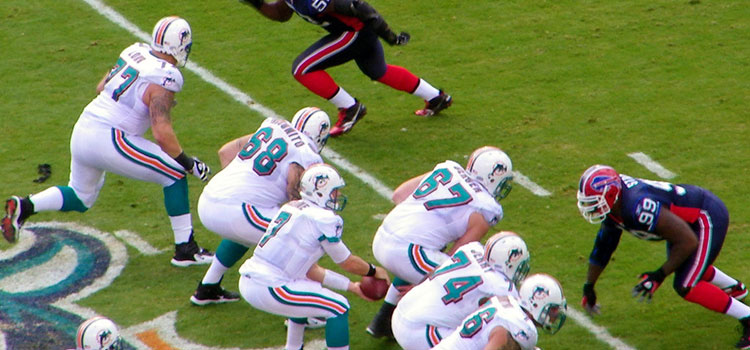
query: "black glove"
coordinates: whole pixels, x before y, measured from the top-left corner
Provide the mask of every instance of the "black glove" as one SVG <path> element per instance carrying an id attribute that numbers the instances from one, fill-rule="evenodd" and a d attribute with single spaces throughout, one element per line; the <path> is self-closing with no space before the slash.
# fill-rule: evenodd
<path id="1" fill-rule="evenodd" d="M 641 279 L 639 283 L 633 288 L 632 292 L 632 296 L 636 297 L 640 295 L 639 302 L 642 302 L 645 298 L 647 302 L 650 302 L 654 294 L 664 280 L 666 276 L 662 269 L 660 267 L 658 270 L 651 272 L 647 272 L 643 273 L 639 276 Z"/>
<path id="2" fill-rule="evenodd" d="M 239 2 L 243 4 L 252 6 L 256 8 L 256 9 L 260 9 L 260 8 L 264 2 L 264 0 L 239 0 Z"/>
<path id="3" fill-rule="evenodd" d="M 400 46 L 405 45 L 409 42 L 410 38 L 409 34 L 405 32 L 401 32 L 401 33 L 397 35 L 393 32 L 389 30 L 388 31 L 384 36 L 384 40 L 390 45 L 395 45 Z"/>
<path id="4" fill-rule="evenodd" d="M 583 296 L 581 304 L 584 309 L 589 315 L 600 314 L 600 306 L 597 302 L 597 298 L 593 283 L 586 282 L 583 286 Z"/>
<path id="5" fill-rule="evenodd" d="M 196 157 L 193 157 L 194 163 L 193 167 L 190 171 L 190 173 L 199 178 L 202 182 L 206 182 L 210 173 L 210 169 L 207 164 L 201 161 Z"/>

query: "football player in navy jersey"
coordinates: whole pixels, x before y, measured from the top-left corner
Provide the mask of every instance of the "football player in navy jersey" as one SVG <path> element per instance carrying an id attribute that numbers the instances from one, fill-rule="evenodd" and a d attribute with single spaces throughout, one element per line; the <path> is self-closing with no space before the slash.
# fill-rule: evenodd
<path id="1" fill-rule="evenodd" d="M 639 283 L 632 289 L 633 296 L 650 301 L 653 295 L 667 276 L 674 273 L 673 289 L 684 299 L 711 310 L 738 318 L 743 328 L 743 334 L 736 346 L 741 349 L 750 349 L 750 308 L 740 301 L 749 294 L 744 284 L 712 266 L 721 249 L 728 229 L 729 217 L 727 208 L 719 198 L 708 190 L 692 185 L 676 185 L 665 182 L 640 179 L 617 173 L 611 166 L 595 165 L 587 169 L 580 179 L 577 197 L 579 211 L 588 222 L 601 224 L 589 261 L 587 279 L 584 285 L 582 306 L 591 313 L 599 313 L 594 286 L 618 245 L 623 229 L 640 239 L 658 241 L 667 240 L 667 261 L 655 271 L 641 273 Z"/>
<path id="2" fill-rule="evenodd" d="M 386 63 L 382 45 L 377 38 L 381 38 L 391 45 L 405 45 L 410 39 L 409 33 L 396 34 L 377 11 L 364 0 L 278 0 L 268 3 L 263 0 L 240 0 L 240 2 L 253 6 L 267 18 L 281 22 L 288 21 L 294 13 L 309 22 L 323 27 L 328 33 L 305 50 L 294 60 L 292 71 L 294 78 L 311 91 L 333 103 L 339 110 L 337 123 L 330 129 L 330 136 L 335 137 L 347 132 L 368 112 L 364 105 L 339 86 L 325 70 L 354 60 L 362 72 L 370 78 L 394 88 L 420 97 L 425 100 L 425 107 L 414 113 L 425 117 L 435 115 L 452 104 L 452 97 L 437 89 L 405 68 Z"/>

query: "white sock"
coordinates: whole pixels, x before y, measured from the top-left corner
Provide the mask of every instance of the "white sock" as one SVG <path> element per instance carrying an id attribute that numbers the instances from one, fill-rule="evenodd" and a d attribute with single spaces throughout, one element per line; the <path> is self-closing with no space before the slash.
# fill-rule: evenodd
<path id="1" fill-rule="evenodd" d="M 424 80 L 420 78 L 419 83 L 416 89 L 413 94 L 420 97 L 425 100 L 428 101 L 436 97 L 440 94 L 439 90 L 434 87 L 430 84 Z"/>
<path id="2" fill-rule="evenodd" d="M 171 226 L 173 230 L 175 242 L 176 244 L 188 242 L 189 239 L 192 232 L 192 227 L 191 214 L 190 213 L 177 216 L 170 216 Z"/>
<path id="3" fill-rule="evenodd" d="M 61 191 L 56 187 L 50 187 L 40 192 L 29 197 L 29 198 L 34 205 L 35 212 L 48 211 L 58 211 L 62 209 L 63 203 L 63 196 Z"/>
<path id="4" fill-rule="evenodd" d="M 347 345 L 348 346 L 338 347 L 328 347 L 328 350 L 349 350 L 350 347 Z"/>
<path id="5" fill-rule="evenodd" d="M 201 283 L 204 284 L 215 284 L 220 282 L 224 274 L 228 269 L 228 267 L 224 266 L 218 259 L 215 254 L 209 268 L 205 274 L 203 279 Z"/>
<path id="6" fill-rule="evenodd" d="M 733 298 L 730 298 L 730 305 L 725 313 L 728 315 L 738 319 L 741 319 L 750 316 L 750 307 L 739 301 Z"/>
<path id="7" fill-rule="evenodd" d="M 390 304 L 395 305 L 399 302 L 401 297 L 399 292 L 393 284 L 391 284 L 384 299 L 384 301 Z"/>
<path id="8" fill-rule="evenodd" d="M 296 323 L 291 320 L 288 320 L 287 331 L 287 337 L 286 342 L 285 349 L 290 350 L 298 350 L 302 347 L 304 339 L 304 335 L 305 325 Z"/>
<path id="9" fill-rule="evenodd" d="M 342 88 L 340 86 L 338 91 L 329 101 L 335 105 L 340 109 L 343 108 L 348 108 L 352 106 L 356 103 L 355 99 L 347 92 Z"/>
<path id="10" fill-rule="evenodd" d="M 715 274 L 712 280 L 708 282 L 722 289 L 736 285 L 738 282 L 737 280 L 729 276 L 714 266 Z"/>

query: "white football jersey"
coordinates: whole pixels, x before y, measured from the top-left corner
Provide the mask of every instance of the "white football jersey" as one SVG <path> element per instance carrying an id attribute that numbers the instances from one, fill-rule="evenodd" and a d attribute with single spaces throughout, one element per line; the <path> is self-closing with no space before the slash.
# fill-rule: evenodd
<path id="1" fill-rule="evenodd" d="M 503 274 L 493 269 L 484 257 L 484 246 L 478 242 L 472 242 L 464 245 L 457 250 L 451 258 L 436 268 L 427 279 L 410 290 L 397 304 L 396 312 L 404 319 L 414 323 L 422 323 L 440 327 L 453 328 L 457 327 L 466 315 L 476 310 L 479 305 L 481 299 L 498 295 L 519 297 L 518 292 L 513 283 Z"/>
<path id="2" fill-rule="evenodd" d="M 521 308 L 518 301 L 512 297 L 493 297 L 490 302 L 484 305 L 464 319 L 455 331 L 441 341 L 433 350 L 470 350 L 483 349 L 488 343 L 491 332 L 497 327 L 501 327 L 507 331 L 523 350 L 535 350 L 538 338 L 537 329 L 533 322 Z"/>
<path id="3" fill-rule="evenodd" d="M 215 200 L 229 199 L 238 200 L 262 207 L 274 207 L 280 205 L 288 200 L 286 191 L 288 170 L 292 163 L 296 163 L 306 169 L 312 164 L 324 162 L 316 150 L 314 142 L 307 136 L 297 130 L 286 120 L 267 118 L 231 163 L 214 176 L 204 188 L 203 194 Z"/>
<path id="4" fill-rule="evenodd" d="M 307 270 L 325 254 L 335 252 L 338 256 L 331 255 L 332 261 L 339 263 L 347 258 L 351 254 L 341 239 L 343 224 L 343 219 L 332 211 L 321 208 L 306 200 L 296 200 L 283 205 L 254 250 L 252 257 L 241 266 L 240 273 L 269 286 L 279 286 L 297 279 L 306 278 Z"/>
<path id="5" fill-rule="evenodd" d="M 449 160 L 436 165 L 431 173 L 424 177 L 414 192 L 405 200 L 392 209 L 383 221 L 382 226 L 384 230 L 401 239 L 425 247 L 439 250 L 449 243 L 459 239 L 466 231 L 470 215 L 475 212 L 481 213 L 490 226 L 494 226 L 503 216 L 502 206 L 496 201 L 482 185 L 471 177 L 458 163 Z"/>
<path id="6" fill-rule="evenodd" d="M 141 136 L 147 131 L 151 124 L 148 108 L 142 101 L 142 97 L 150 83 L 158 85 L 170 91 L 179 92 L 183 85 L 183 77 L 181 73 L 174 65 L 151 54 L 150 45 L 143 43 L 135 43 L 122 51 L 117 62 L 108 75 L 103 89 L 95 99 L 86 106 L 82 114 L 82 118 L 90 118 L 124 131 L 128 133 Z"/>

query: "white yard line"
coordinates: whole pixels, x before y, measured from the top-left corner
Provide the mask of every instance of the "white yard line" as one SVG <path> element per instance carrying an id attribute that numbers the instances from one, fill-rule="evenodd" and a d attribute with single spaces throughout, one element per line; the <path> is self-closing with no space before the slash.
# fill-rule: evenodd
<path id="1" fill-rule="evenodd" d="M 276 112 L 256 102 L 248 95 L 217 77 L 193 61 L 187 63 L 186 68 L 192 71 L 207 82 L 215 86 L 239 102 L 266 117 L 281 118 Z M 346 170 L 374 189 L 379 194 L 389 201 L 393 192 L 390 188 L 373 176 L 350 162 L 328 147 L 323 150 L 323 155 L 340 168 Z M 150 36 L 141 30 L 115 11 L 98 0 L 82 0 L 111 21 L 128 31 L 135 36 L 147 42 L 151 41 Z M 606 335 L 606 330 L 589 322 L 581 323 L 577 317 L 571 317 L 577 322 L 614 349 L 619 350 L 632 349 L 617 339 L 610 336 L 606 338 L 600 338 L 602 330 Z M 518 172 L 517 176 L 519 184 L 527 188 L 533 193 L 540 196 L 550 196 L 548 192 Z M 577 310 L 571 309 L 571 313 L 575 314 Z"/>
<path id="2" fill-rule="evenodd" d="M 112 233 L 117 237 L 140 252 L 145 255 L 157 255 L 167 250 L 160 250 L 154 247 L 148 242 L 143 239 L 136 233 L 131 231 L 125 230 L 119 230 Z"/>
<path id="3" fill-rule="evenodd" d="M 633 153 L 629 153 L 628 156 L 635 160 L 638 163 L 644 166 L 650 171 L 654 173 L 658 176 L 664 179 L 670 179 L 675 177 L 678 175 L 665 168 L 657 162 L 653 160 L 647 155 L 641 152 L 635 152 Z"/>

